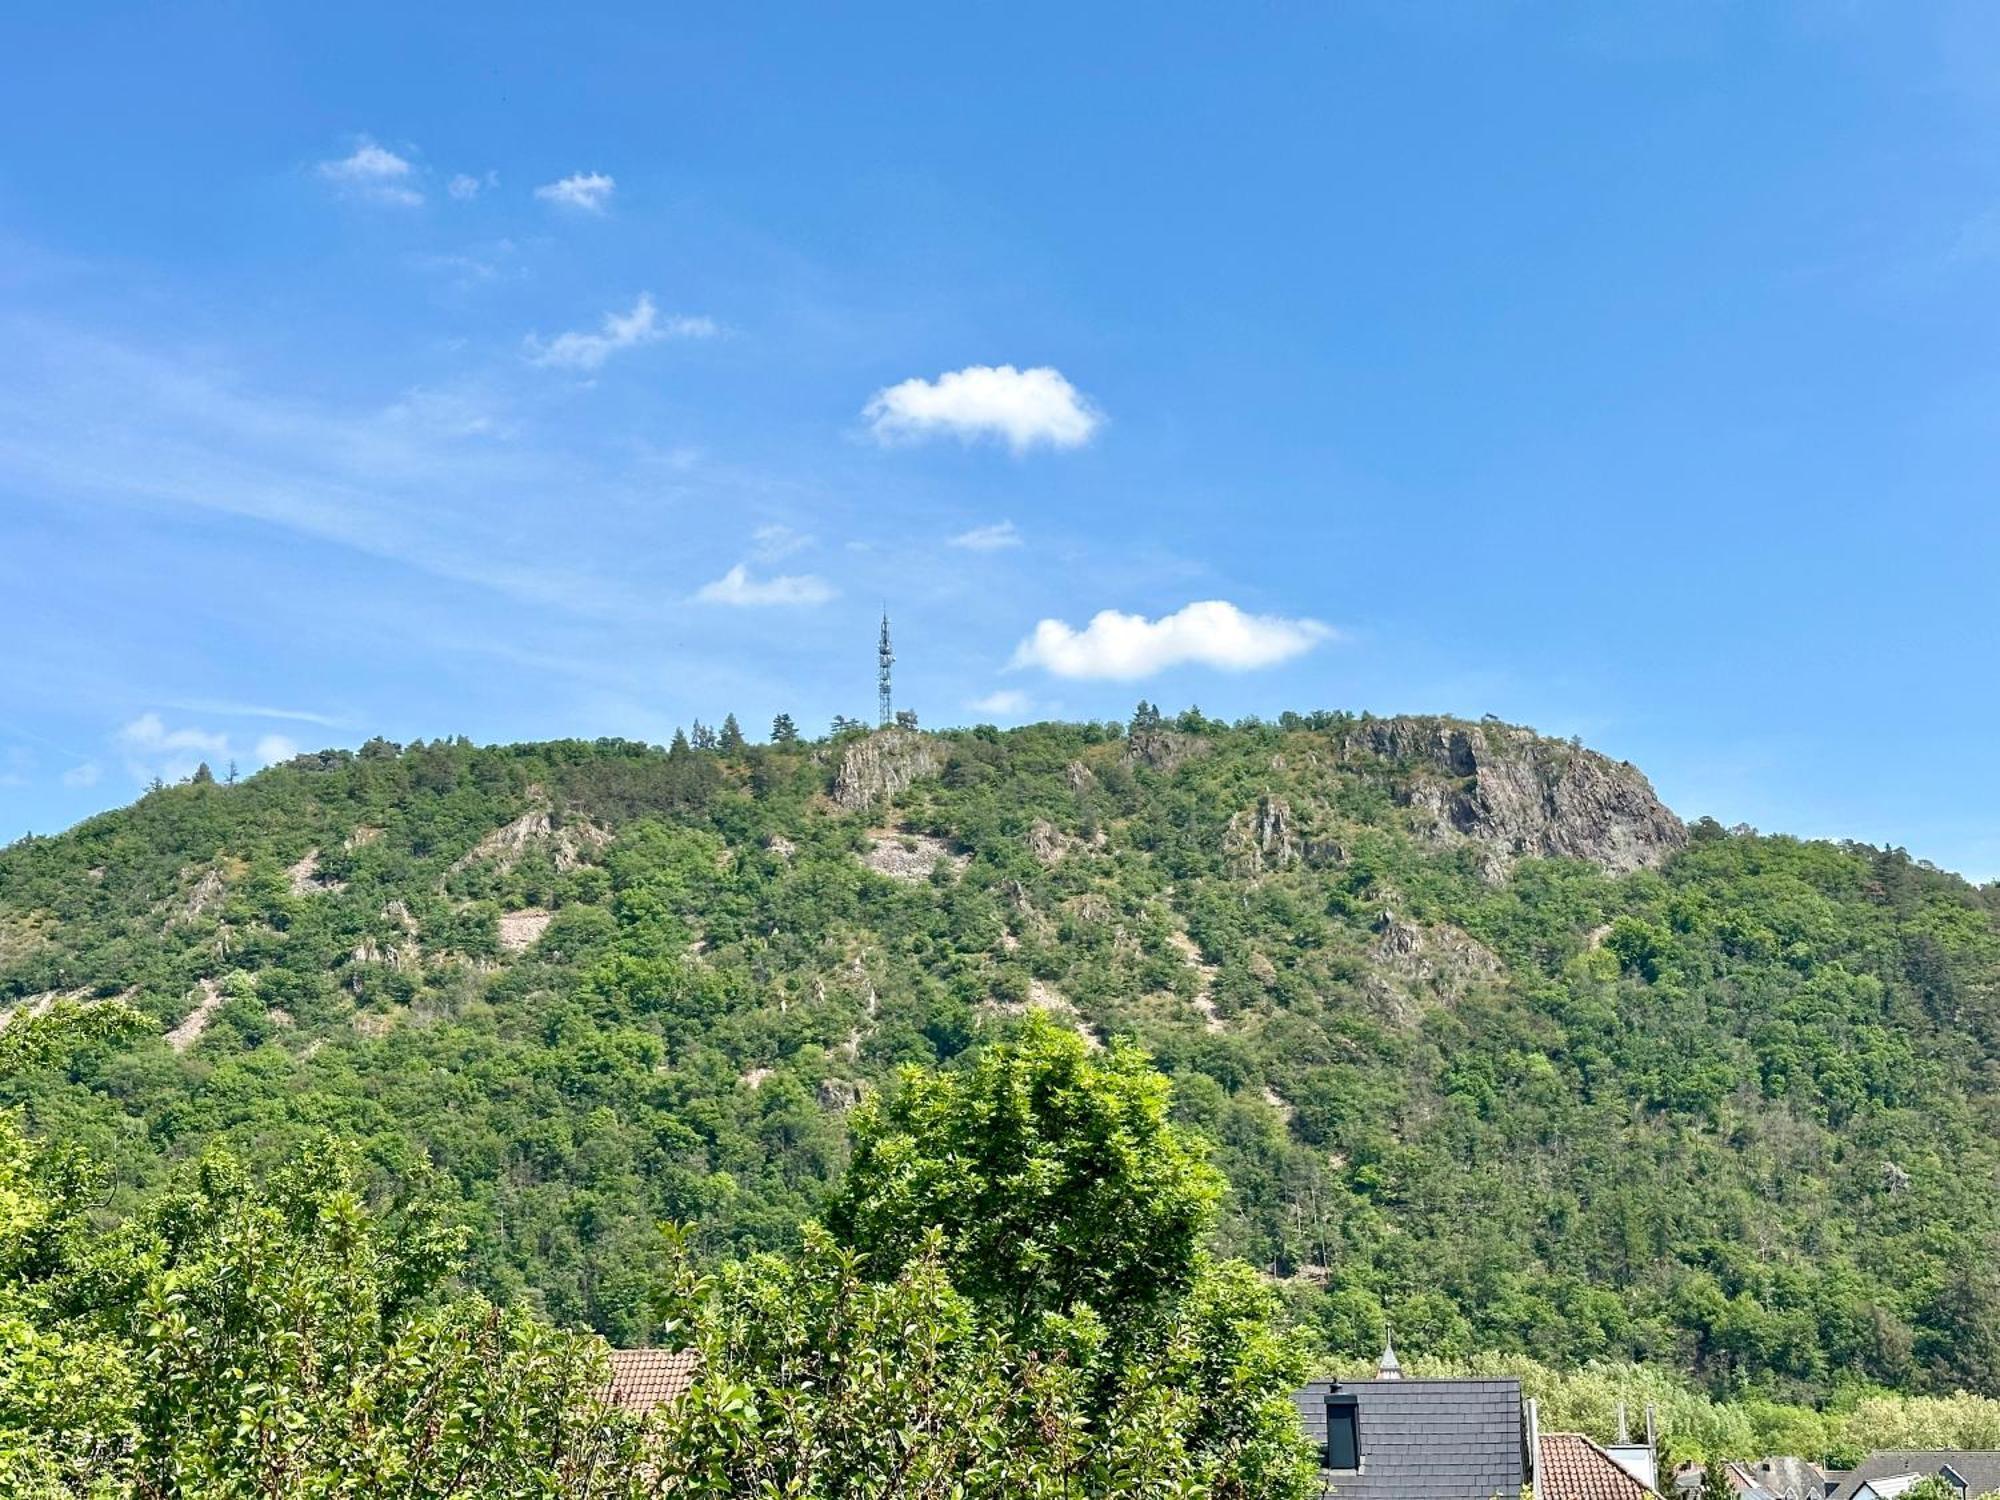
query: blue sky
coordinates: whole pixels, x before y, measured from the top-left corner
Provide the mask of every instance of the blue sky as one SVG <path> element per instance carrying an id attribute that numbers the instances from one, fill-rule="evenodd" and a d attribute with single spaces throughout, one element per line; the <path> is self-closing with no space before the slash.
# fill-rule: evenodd
<path id="1" fill-rule="evenodd" d="M 874 620 L 886 599 L 896 620 L 899 697 L 931 724 L 1124 715 L 1140 696 L 1227 717 L 1309 707 L 1500 714 L 1635 760 L 1683 815 L 1894 844 L 1983 879 L 2000 875 L 1993 582 L 2000 557 L 2000 11 L 1921 5 L 1437 5 L 1254 6 L 11 6 L 0 30 L 0 836 L 55 829 L 192 765 L 388 737 L 670 736 L 677 723 L 871 713 Z"/>

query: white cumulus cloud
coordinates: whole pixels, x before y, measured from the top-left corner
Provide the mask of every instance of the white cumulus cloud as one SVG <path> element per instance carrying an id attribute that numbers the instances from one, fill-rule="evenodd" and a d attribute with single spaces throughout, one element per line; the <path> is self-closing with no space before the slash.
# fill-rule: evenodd
<path id="1" fill-rule="evenodd" d="M 157 713 L 148 712 L 122 726 L 112 738 L 122 755 L 127 770 L 135 780 L 144 782 L 156 776 L 165 781 L 179 781 L 191 775 L 204 760 L 226 758 L 230 746 L 227 734 L 194 727 L 170 728 Z"/>
<path id="2" fill-rule="evenodd" d="M 975 551 L 996 551 L 1020 546 L 1024 543 L 1014 523 L 1010 520 L 973 528 L 949 539 L 948 546 Z"/>
<path id="3" fill-rule="evenodd" d="M 364 137 L 348 157 L 319 163 L 319 175 L 351 195 L 403 206 L 414 206 L 423 203 L 423 195 L 413 184 L 414 168 L 408 160 Z"/>
<path id="4" fill-rule="evenodd" d="M 591 213 L 602 213 L 615 190 L 615 179 L 607 174 L 592 172 L 573 174 L 560 180 L 537 187 L 533 193 L 537 199 L 563 207 Z"/>
<path id="5" fill-rule="evenodd" d="M 527 357 L 535 364 L 595 371 L 615 352 L 672 338 L 708 338 L 720 332 L 717 324 L 707 317 L 661 316 L 650 294 L 642 293 L 628 312 L 608 312 L 596 332 L 567 331 L 545 341 L 533 333 L 525 341 Z"/>
<path id="6" fill-rule="evenodd" d="M 1055 618 L 1042 620 L 1015 651 L 1010 666 L 1038 666 L 1059 677 L 1134 680 L 1180 665 L 1197 664 L 1229 671 L 1251 670 L 1283 663 L 1336 636 L 1330 628 L 1314 620 L 1247 614 L 1225 600 L 1198 601 L 1155 620 L 1114 610 L 1100 611 L 1081 631 Z"/>
<path id="7" fill-rule="evenodd" d="M 84 762 L 62 773 L 61 780 L 64 786 L 75 788 L 86 788 L 96 785 L 101 776 L 101 768 L 94 762 Z"/>
<path id="8" fill-rule="evenodd" d="M 1029 695 L 1019 690 L 1002 689 L 968 701 L 967 707 L 975 711 L 1006 717 L 1017 716 L 1027 711 L 1031 703 Z"/>
<path id="9" fill-rule="evenodd" d="M 200 751 L 219 752 L 227 749 L 227 735 L 194 727 L 169 729 L 157 713 L 148 712 L 121 727 L 116 737 L 120 746 L 137 751 Z"/>
<path id="10" fill-rule="evenodd" d="M 497 179 L 497 174 L 489 173 L 486 179 L 460 172 L 449 179 L 446 190 L 453 199 L 462 200 L 469 200 L 477 197 L 485 186 L 492 185 Z"/>
<path id="11" fill-rule="evenodd" d="M 877 391 L 862 412 L 878 442 L 888 443 L 951 435 L 968 442 L 983 438 L 1001 438 L 1018 454 L 1040 444 L 1064 450 L 1086 444 L 1104 419 L 1060 372 L 1048 366 L 1021 370 L 1010 365 L 969 367 L 940 375 L 935 381 L 913 378 Z"/>
<path id="12" fill-rule="evenodd" d="M 754 578 L 743 564 L 737 564 L 720 578 L 702 586 L 695 595 L 697 601 L 735 606 L 814 605 L 826 602 L 835 596 L 835 591 L 822 579 L 814 575 L 778 575 L 762 579 Z"/>
<path id="13" fill-rule="evenodd" d="M 299 753 L 297 743 L 288 736 L 273 733 L 259 736 L 248 750 L 238 749 L 228 733 L 190 725 L 171 727 L 158 713 L 149 711 L 120 727 L 111 738 L 130 776 L 143 783 L 156 777 L 169 783 L 187 779 L 205 761 L 216 776 L 222 776 L 234 760 L 255 768 L 286 760 Z M 95 764 L 85 764 L 64 775 L 65 784 L 79 786 L 94 785 L 98 772 Z M 276 716 L 316 722 L 318 716 L 301 712 L 278 711 Z M 246 715 L 260 711 L 245 707 Z"/>

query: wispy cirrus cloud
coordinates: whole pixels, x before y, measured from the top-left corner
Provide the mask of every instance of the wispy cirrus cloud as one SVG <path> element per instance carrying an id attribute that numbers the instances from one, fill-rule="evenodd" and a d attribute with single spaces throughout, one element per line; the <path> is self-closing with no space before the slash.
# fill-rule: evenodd
<path id="1" fill-rule="evenodd" d="M 950 538 L 946 544 L 958 549 L 983 552 L 1009 549 L 1023 546 L 1023 539 L 1012 520 L 973 528 Z"/>
<path id="2" fill-rule="evenodd" d="M 808 606 L 822 604 L 836 597 L 836 591 L 817 575 L 778 575 L 761 579 L 752 576 L 744 564 L 736 564 L 721 577 L 702 586 L 693 597 L 699 602 L 741 607 L 772 606 Z"/>
<path id="3" fill-rule="evenodd" d="M 162 707 L 184 712 L 233 717 L 260 718 L 309 724 L 329 728 L 351 728 L 349 720 L 316 711 L 210 698 L 164 700 Z"/>
<path id="4" fill-rule="evenodd" d="M 783 524 L 769 523 L 757 527 L 752 535 L 752 552 L 759 561 L 773 562 L 813 546 L 814 538 Z"/>
<path id="5" fill-rule="evenodd" d="M 600 368 L 611 355 L 620 351 L 675 338 L 708 338 L 720 333 L 719 325 L 705 316 L 661 316 L 650 294 L 641 293 L 629 311 L 606 313 L 597 332 L 567 331 L 547 340 L 530 333 L 525 342 L 526 358 L 537 365 L 591 371 Z"/>
<path id="6" fill-rule="evenodd" d="M 878 443 L 894 444 L 947 435 L 968 443 L 989 437 L 1004 441 L 1017 455 L 1037 446 L 1068 449 L 1085 445 L 1103 422 L 1102 414 L 1058 371 L 1051 367 L 1020 368 L 1005 366 L 968 366 L 930 380 L 915 377 L 877 391 L 862 413 Z"/>
<path id="7" fill-rule="evenodd" d="M 371 201 L 406 207 L 418 206 L 424 202 L 424 195 L 415 185 L 415 169 L 409 160 L 363 136 L 348 156 L 319 163 L 317 170 L 319 176 L 333 184 L 345 195 Z"/>
<path id="8" fill-rule="evenodd" d="M 966 707 L 974 711 L 1009 718 L 1017 717 L 1027 712 L 1032 705 L 1031 697 L 1023 691 L 1011 689 L 1001 689 L 967 701 Z"/>
<path id="9" fill-rule="evenodd" d="M 1198 601 L 1155 620 L 1114 610 L 1099 611 L 1082 630 L 1056 619 L 1043 619 L 1015 650 L 1010 667 L 1039 667 L 1060 678 L 1137 680 L 1177 666 L 1194 664 L 1237 672 L 1278 665 L 1337 637 L 1335 631 L 1316 620 L 1247 614 L 1225 600 Z"/>
<path id="10" fill-rule="evenodd" d="M 557 181 L 538 186 L 533 195 L 539 200 L 563 208 L 594 214 L 603 214 L 615 191 L 615 179 L 608 174 L 591 172 L 573 174 Z"/>
<path id="11" fill-rule="evenodd" d="M 656 593 L 544 530 L 495 533 L 495 506 L 521 517 L 542 511 L 547 495 L 579 482 L 574 455 L 542 448 L 468 446 L 461 438 L 392 410 L 344 411 L 248 387 L 232 371 L 176 354 L 169 356 L 32 320 L 0 319 L 0 484 L 53 501 L 139 510 L 171 509 L 231 516 L 531 605 L 583 616 L 653 618 L 668 606 Z"/>

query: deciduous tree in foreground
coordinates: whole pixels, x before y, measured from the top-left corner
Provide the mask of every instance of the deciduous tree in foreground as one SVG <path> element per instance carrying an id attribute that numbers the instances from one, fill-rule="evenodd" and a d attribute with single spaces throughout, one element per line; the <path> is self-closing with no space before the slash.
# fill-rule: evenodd
<path id="1" fill-rule="evenodd" d="M 796 1254 L 759 1256 L 705 1276 L 675 1242 L 673 1282 L 661 1288 L 662 1335 L 700 1347 L 703 1373 L 686 1397 L 642 1421 L 609 1405 L 603 1343 L 451 1289 L 460 1238 L 424 1193 L 371 1203 L 354 1154 L 329 1141 L 260 1184 L 226 1151 L 212 1149 L 142 1211 L 107 1233 L 91 1219 L 100 1184 L 88 1164 L 33 1144 L 0 1116 L 0 1493 L 35 1497 L 468 1496 L 1273 1497 L 1304 1495 L 1312 1475 L 1287 1395 L 1302 1372 L 1298 1347 L 1274 1331 L 1272 1296 L 1247 1266 L 1213 1262 L 1199 1249 L 1218 1186 L 1197 1148 L 1167 1124 L 1165 1084 L 1131 1051 L 1094 1059 L 1069 1033 L 1036 1020 L 957 1074 L 907 1076 L 893 1101 L 862 1115 L 855 1162 L 828 1229 L 808 1225 Z M 54 1016 L 0 1045 L 0 1068 L 38 1067 L 130 1018 Z"/>

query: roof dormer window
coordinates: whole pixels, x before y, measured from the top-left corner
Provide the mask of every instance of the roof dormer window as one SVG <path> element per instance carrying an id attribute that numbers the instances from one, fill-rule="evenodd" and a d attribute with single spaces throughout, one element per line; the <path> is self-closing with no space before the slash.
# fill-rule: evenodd
<path id="1" fill-rule="evenodd" d="M 1325 1468 L 1337 1472 L 1357 1472 L 1360 1468 L 1358 1409 L 1353 1397 L 1333 1397 L 1327 1402 Z"/>

